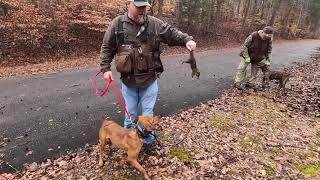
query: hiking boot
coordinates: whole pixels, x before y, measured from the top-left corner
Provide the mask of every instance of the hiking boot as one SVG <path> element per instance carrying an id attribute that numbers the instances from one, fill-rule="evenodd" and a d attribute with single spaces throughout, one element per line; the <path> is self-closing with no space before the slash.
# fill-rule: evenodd
<path id="1" fill-rule="evenodd" d="M 234 87 L 238 89 L 238 90 L 242 90 L 245 89 L 244 85 L 239 82 L 238 82 L 234 84 Z"/>
<path id="2" fill-rule="evenodd" d="M 255 88 L 255 84 L 251 83 L 250 84 L 249 82 L 245 84 L 245 87 L 249 88 L 253 88 L 254 89 Z"/>

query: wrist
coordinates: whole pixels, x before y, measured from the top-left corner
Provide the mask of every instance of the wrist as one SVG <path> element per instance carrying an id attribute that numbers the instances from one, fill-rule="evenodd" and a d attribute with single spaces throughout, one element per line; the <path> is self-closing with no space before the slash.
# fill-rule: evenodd
<path id="1" fill-rule="evenodd" d="M 194 41 L 193 37 L 192 36 L 188 36 L 185 40 L 185 44 L 186 44 L 190 41 Z"/>
<path id="2" fill-rule="evenodd" d="M 110 71 L 111 71 L 111 68 L 102 68 L 100 71 L 103 73 Z"/>

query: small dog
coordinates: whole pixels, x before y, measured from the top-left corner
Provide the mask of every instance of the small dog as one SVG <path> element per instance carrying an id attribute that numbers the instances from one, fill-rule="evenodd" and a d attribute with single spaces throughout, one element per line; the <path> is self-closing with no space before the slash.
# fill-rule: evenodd
<path id="1" fill-rule="evenodd" d="M 151 180 L 145 169 L 141 166 L 137 160 L 140 151 L 144 143 L 144 138 L 141 136 L 137 127 L 133 129 L 127 129 L 122 127 L 107 117 L 104 117 L 102 125 L 99 131 L 99 166 L 102 167 L 104 163 L 103 159 L 104 149 L 105 145 L 111 143 L 115 145 L 119 148 L 127 151 L 129 163 L 141 172 L 147 180 Z M 155 130 L 158 125 L 159 125 L 160 121 L 158 117 L 148 116 L 138 116 L 138 124 L 140 123 L 147 131 L 151 132 Z"/>
<path id="2" fill-rule="evenodd" d="M 269 72 L 269 81 L 271 80 L 275 80 L 279 81 L 279 92 L 281 89 L 283 94 L 284 94 L 286 89 L 285 88 L 286 85 L 291 75 L 288 73 L 283 71 L 279 71 L 271 70 Z"/>

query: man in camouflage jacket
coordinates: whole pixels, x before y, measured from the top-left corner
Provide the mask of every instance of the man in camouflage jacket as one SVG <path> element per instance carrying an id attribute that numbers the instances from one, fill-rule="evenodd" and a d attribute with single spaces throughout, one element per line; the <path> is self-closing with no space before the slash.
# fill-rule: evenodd
<path id="1" fill-rule="evenodd" d="M 270 55 L 272 50 L 272 38 L 273 30 L 271 26 L 267 26 L 261 30 L 254 32 L 246 38 L 245 42 L 242 46 L 240 54 L 241 61 L 237 69 L 235 80 L 235 87 L 239 89 L 243 89 L 246 85 L 247 86 L 253 87 L 255 83 L 257 76 L 258 70 L 261 69 L 263 73 L 263 87 L 268 81 L 269 66 L 271 65 Z M 247 82 L 245 79 L 246 77 L 246 69 L 249 64 L 251 64 L 251 74 Z"/>
<path id="2" fill-rule="evenodd" d="M 111 69 L 111 63 L 115 56 L 115 64 L 117 71 L 121 73 L 122 89 L 122 93 L 127 108 L 134 121 L 137 121 L 138 111 L 138 105 L 141 109 L 142 115 L 153 115 L 154 106 L 157 98 L 158 90 L 157 78 L 162 73 L 163 69 L 160 57 L 160 43 L 165 43 L 171 46 L 186 46 L 188 50 L 192 51 L 196 49 L 196 44 L 192 37 L 184 33 L 155 17 L 147 15 L 147 9 L 149 5 L 148 0 L 127 0 L 128 11 L 123 15 L 118 16 L 112 21 L 104 35 L 100 56 L 101 62 L 100 66 L 106 80 L 113 79 Z M 123 123 L 125 128 L 131 128 L 133 127 L 127 114 Z M 146 144 L 150 144 L 153 140 L 154 136 L 150 135 L 144 139 Z"/>

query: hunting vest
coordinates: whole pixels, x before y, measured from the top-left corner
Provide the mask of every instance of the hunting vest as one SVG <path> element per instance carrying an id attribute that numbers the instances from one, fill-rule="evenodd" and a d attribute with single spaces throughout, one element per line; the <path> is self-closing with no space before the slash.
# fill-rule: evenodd
<path id="1" fill-rule="evenodd" d="M 130 87 L 142 88 L 147 87 L 163 72 L 163 67 L 162 63 L 160 59 L 160 41 L 148 24 L 153 22 L 150 22 L 147 15 L 145 19 L 144 24 L 140 25 L 136 24 L 127 17 L 127 14 L 126 14 L 119 17 L 115 34 L 116 38 L 117 49 L 117 53 L 115 57 L 115 65 L 118 72 L 120 72 L 122 81 L 125 84 Z"/>
<path id="2" fill-rule="evenodd" d="M 268 47 L 270 43 L 271 39 L 269 38 L 265 40 L 263 40 L 260 36 L 258 32 L 254 32 L 252 35 L 252 41 L 249 47 L 248 48 L 248 53 L 250 57 L 251 61 L 251 63 L 258 63 L 264 59 L 265 58 L 268 51 Z"/>

